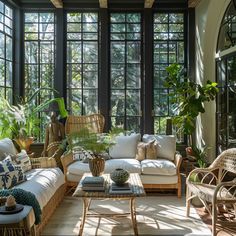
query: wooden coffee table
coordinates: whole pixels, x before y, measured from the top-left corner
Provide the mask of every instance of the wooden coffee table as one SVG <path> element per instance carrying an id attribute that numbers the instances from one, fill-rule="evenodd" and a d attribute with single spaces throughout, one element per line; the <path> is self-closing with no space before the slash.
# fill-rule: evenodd
<path id="1" fill-rule="evenodd" d="M 109 174 L 104 174 L 103 176 L 106 182 L 105 192 L 91 192 L 83 191 L 82 188 L 82 183 L 83 179 L 87 176 L 91 176 L 91 174 L 89 173 L 85 173 L 81 179 L 73 195 L 75 197 L 81 197 L 83 200 L 83 210 L 80 227 L 79 235 L 82 236 L 84 226 L 86 218 L 87 217 L 91 216 L 96 217 L 96 216 L 100 217 L 103 216 L 110 217 L 114 217 L 118 215 L 121 216 L 125 216 L 130 215 L 131 217 L 131 222 L 133 227 L 134 233 L 134 235 L 138 235 L 136 216 L 135 203 L 135 199 L 138 197 L 142 197 L 146 195 L 146 194 L 139 176 L 139 174 L 135 173 L 130 174 L 130 177 L 128 181 L 130 184 L 132 191 L 132 193 L 126 194 L 110 194 L 109 191 L 111 187 L 112 181 Z M 89 214 L 89 207 L 93 199 L 102 199 L 129 200 L 129 212 L 121 214 Z"/>

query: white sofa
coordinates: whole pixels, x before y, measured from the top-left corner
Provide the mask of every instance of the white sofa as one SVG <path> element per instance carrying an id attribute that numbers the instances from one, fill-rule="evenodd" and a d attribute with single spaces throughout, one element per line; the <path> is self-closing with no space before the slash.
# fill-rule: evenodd
<path id="1" fill-rule="evenodd" d="M 40 233 L 43 227 L 47 222 L 49 218 L 52 214 L 64 196 L 65 190 L 65 178 L 63 173 L 60 169 L 56 167 L 56 163 L 54 159 L 48 160 L 44 158 L 31 158 L 32 169 L 26 172 L 25 173 L 27 181 L 14 186 L 14 188 L 19 188 L 33 193 L 38 201 L 42 211 L 41 222 L 36 228 L 38 233 Z M 0 161 L 4 159 L 6 155 L 16 155 L 17 151 L 14 146 L 13 142 L 10 139 L 7 138 L 0 140 Z M 42 166 L 46 167 L 49 166 L 52 168 L 38 168 Z"/>
<path id="2" fill-rule="evenodd" d="M 110 173 L 117 168 L 122 168 L 127 170 L 131 173 L 139 173 L 143 184 L 146 189 L 176 189 L 177 191 L 178 197 L 181 197 L 181 188 L 180 167 L 182 156 L 176 153 L 176 140 L 174 136 L 160 135 L 143 135 L 143 142 L 148 142 L 154 139 L 158 142 L 157 158 L 153 159 L 145 159 L 141 161 L 136 159 L 137 150 L 137 146 L 140 141 L 140 135 L 136 134 L 136 136 L 125 136 L 116 142 L 115 146 L 110 149 L 109 152 L 111 159 L 105 161 L 105 173 Z M 90 172 L 89 166 L 88 164 L 76 159 L 75 155 L 70 152 L 62 156 L 61 158 L 68 186 L 73 186 L 77 184 L 85 172 Z"/>

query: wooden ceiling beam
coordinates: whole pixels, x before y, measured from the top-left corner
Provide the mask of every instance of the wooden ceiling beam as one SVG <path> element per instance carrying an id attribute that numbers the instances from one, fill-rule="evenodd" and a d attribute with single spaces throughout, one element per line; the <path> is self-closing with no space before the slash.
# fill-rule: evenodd
<path id="1" fill-rule="evenodd" d="M 100 8 L 108 8 L 108 0 L 99 0 Z"/>
<path id="2" fill-rule="evenodd" d="M 57 8 L 63 8 L 63 4 L 62 0 L 51 0 L 52 4 Z"/>
<path id="3" fill-rule="evenodd" d="M 195 8 L 201 1 L 202 0 L 189 0 L 188 3 L 188 7 L 191 8 Z"/>
<path id="4" fill-rule="evenodd" d="M 153 4 L 155 0 L 145 0 L 144 4 L 144 8 L 152 8 Z"/>

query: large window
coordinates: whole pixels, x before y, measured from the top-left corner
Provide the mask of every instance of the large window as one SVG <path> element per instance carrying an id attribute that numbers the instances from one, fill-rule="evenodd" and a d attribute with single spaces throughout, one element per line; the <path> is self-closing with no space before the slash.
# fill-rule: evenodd
<path id="1" fill-rule="evenodd" d="M 184 27 L 184 13 L 154 13 L 153 34 L 154 44 L 153 46 L 154 54 L 153 62 L 154 60 L 153 73 L 153 87 L 154 99 L 153 103 L 154 129 L 154 133 L 163 134 L 166 132 L 166 123 L 167 119 L 175 115 L 177 111 L 175 106 L 171 105 L 169 99 L 169 91 L 165 88 L 164 83 L 165 79 L 167 75 L 166 71 L 166 67 L 174 63 L 182 64 L 184 66 L 185 62 L 185 58 Z"/>
<path id="2" fill-rule="evenodd" d="M 13 76 L 13 10 L 2 2 L 0 0 L 0 96 L 5 97 L 8 101 L 12 102 L 12 98 Z"/>
<path id="3" fill-rule="evenodd" d="M 140 131 L 141 119 L 141 88 L 142 46 L 141 13 L 112 13 L 110 16 L 110 93 L 111 97 L 110 106 L 111 126 L 121 126 L 128 130 Z"/>
<path id="4" fill-rule="evenodd" d="M 33 12 L 24 14 L 24 55 L 25 53 L 24 62 L 24 77 L 25 95 L 26 101 L 38 88 L 54 88 L 54 72 L 55 50 L 55 20 L 54 13 L 44 12 L 37 13 Z M 52 97 L 52 92 L 49 90 L 41 90 L 35 102 L 37 105 L 42 103 Z M 45 114 L 41 112 L 40 116 L 41 120 L 41 125 L 44 126 L 47 122 L 47 118 Z M 41 132 L 41 137 L 43 136 L 44 132 Z M 42 131 L 44 127 L 40 127 Z"/>
<path id="5" fill-rule="evenodd" d="M 217 98 L 217 111 L 216 120 L 217 134 L 216 138 L 217 152 L 218 154 L 227 149 L 230 148 L 236 147 L 236 105 L 235 107 L 236 99 L 236 9 L 233 1 L 232 0 L 226 11 L 222 21 L 219 33 L 217 52 L 219 53 L 216 59 L 217 77 L 219 92 Z"/>
<path id="6" fill-rule="evenodd" d="M 98 13 L 77 13 L 68 13 L 67 16 L 67 107 L 71 113 L 79 115 L 84 115 L 98 112 Z"/>

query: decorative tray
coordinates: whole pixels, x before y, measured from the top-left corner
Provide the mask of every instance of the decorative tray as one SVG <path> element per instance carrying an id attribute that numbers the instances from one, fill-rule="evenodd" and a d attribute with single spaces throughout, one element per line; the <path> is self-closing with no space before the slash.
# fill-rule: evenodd
<path id="1" fill-rule="evenodd" d="M 7 208 L 5 206 L 1 206 L 0 209 L 0 214 L 6 214 L 4 215 L 9 214 L 14 214 L 19 212 L 23 210 L 24 208 L 24 206 L 20 204 L 16 204 L 16 208 L 15 209 L 10 211 L 5 209 Z"/>

